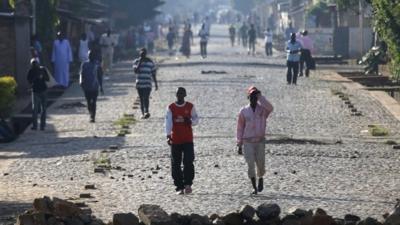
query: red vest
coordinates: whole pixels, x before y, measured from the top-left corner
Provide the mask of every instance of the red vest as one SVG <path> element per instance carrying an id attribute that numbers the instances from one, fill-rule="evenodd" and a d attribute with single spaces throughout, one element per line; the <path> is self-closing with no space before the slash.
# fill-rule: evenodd
<path id="1" fill-rule="evenodd" d="M 190 120 L 192 116 L 191 113 L 194 105 L 189 102 L 186 102 L 184 106 L 180 107 L 173 103 L 169 106 L 169 108 L 172 113 L 172 119 L 173 123 L 171 137 L 173 145 L 174 144 L 194 143 L 193 142 L 193 138 L 192 125 L 190 124 L 186 124 L 184 118 L 189 118 Z"/>

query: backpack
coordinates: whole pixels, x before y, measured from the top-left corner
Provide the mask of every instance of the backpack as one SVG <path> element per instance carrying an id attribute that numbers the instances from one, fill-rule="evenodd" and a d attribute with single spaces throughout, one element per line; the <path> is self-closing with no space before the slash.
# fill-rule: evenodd
<path id="1" fill-rule="evenodd" d="M 95 91 L 99 89 L 98 74 L 98 65 L 94 63 L 87 62 L 82 65 L 81 75 L 80 78 L 80 84 L 82 88 L 86 91 Z"/>

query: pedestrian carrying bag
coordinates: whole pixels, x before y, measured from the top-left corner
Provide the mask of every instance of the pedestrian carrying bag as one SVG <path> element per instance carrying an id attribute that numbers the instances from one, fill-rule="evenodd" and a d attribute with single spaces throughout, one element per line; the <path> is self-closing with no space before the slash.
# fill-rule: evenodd
<path id="1" fill-rule="evenodd" d="M 48 67 L 42 67 L 42 69 L 43 69 L 47 72 L 49 79 L 49 81 L 46 81 L 46 84 L 48 88 L 49 88 L 53 87 L 57 85 L 57 83 L 54 78 L 50 72 L 47 68 Z"/>

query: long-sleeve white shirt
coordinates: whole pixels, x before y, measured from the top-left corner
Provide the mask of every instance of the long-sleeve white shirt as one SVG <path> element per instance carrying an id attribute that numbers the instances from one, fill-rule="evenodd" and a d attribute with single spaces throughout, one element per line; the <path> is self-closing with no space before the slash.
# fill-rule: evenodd
<path id="1" fill-rule="evenodd" d="M 171 135 L 172 130 L 173 126 L 173 117 L 172 112 L 168 106 L 167 108 L 167 112 L 165 118 L 165 128 L 166 136 Z M 192 126 L 196 126 L 199 122 L 199 118 L 195 108 L 194 106 L 192 107 L 191 116 Z M 181 105 L 179 105 L 176 103 L 174 103 L 177 107 L 181 107 L 185 106 L 186 102 Z"/>

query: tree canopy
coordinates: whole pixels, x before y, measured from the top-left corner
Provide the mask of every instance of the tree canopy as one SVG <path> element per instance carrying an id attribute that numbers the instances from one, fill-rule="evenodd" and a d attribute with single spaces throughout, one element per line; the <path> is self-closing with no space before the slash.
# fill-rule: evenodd
<path id="1" fill-rule="evenodd" d="M 110 5 L 113 16 L 116 20 L 116 27 L 127 27 L 133 25 L 137 25 L 142 23 L 147 20 L 152 19 L 160 13 L 157 8 L 164 4 L 164 0 L 107 0 Z"/>

